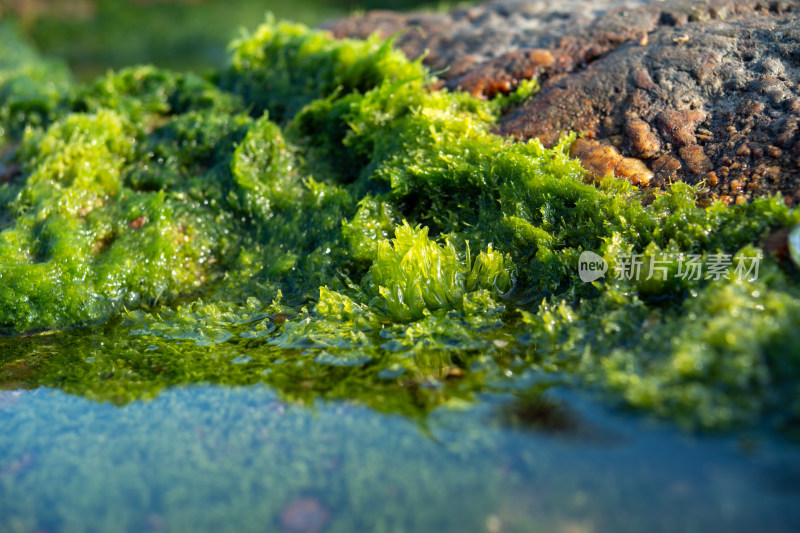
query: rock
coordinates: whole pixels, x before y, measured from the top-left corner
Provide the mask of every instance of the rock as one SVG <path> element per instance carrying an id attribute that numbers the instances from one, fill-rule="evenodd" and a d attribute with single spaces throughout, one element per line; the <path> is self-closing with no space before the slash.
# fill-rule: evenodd
<path id="1" fill-rule="evenodd" d="M 706 117 L 705 113 L 695 110 L 675 111 L 677 110 L 665 110 L 656 117 L 656 121 L 663 138 L 677 146 L 682 146 L 695 145 L 697 141 L 694 130 L 698 123 L 702 122 Z"/>
<path id="2" fill-rule="evenodd" d="M 661 143 L 658 136 L 653 133 L 648 123 L 638 118 L 634 118 L 627 121 L 625 125 L 625 132 L 631 142 L 633 152 L 641 158 L 651 158 L 661 151 Z"/>
<path id="3" fill-rule="evenodd" d="M 611 174 L 626 179 L 639 186 L 646 186 L 653 177 L 653 172 L 639 159 L 622 157 L 614 147 L 603 144 L 599 142 L 585 139 L 576 139 L 571 148 L 570 155 L 578 158 L 585 169 L 595 176 L 601 178 Z"/>
<path id="4" fill-rule="evenodd" d="M 538 138 L 551 147 L 566 132 L 575 131 L 600 144 L 583 156 L 594 163 L 593 174 L 620 163 L 605 147 L 612 147 L 620 158 L 642 158 L 655 179 L 639 179 L 640 183 L 662 187 L 674 180 L 698 181 L 705 179 L 709 196 L 739 201 L 781 192 L 791 204 L 800 204 L 800 0 L 671 0 L 565 0 L 561 2 L 502 0 L 440 14 L 401 14 L 384 11 L 372 12 L 328 24 L 335 35 L 363 37 L 376 31 L 386 36 L 400 32 L 396 43 L 413 59 L 430 50 L 424 61 L 442 77 L 445 88 L 466 90 L 488 98 L 513 91 L 522 79 L 537 78 L 542 86 L 539 92 L 519 107 L 509 110 L 498 125 L 498 133 L 522 139 Z M 628 162 L 614 174 L 625 171 Z"/>
<path id="5" fill-rule="evenodd" d="M 695 144 L 690 146 L 684 146 L 678 150 L 688 172 L 695 174 L 711 171 L 713 167 L 709 159 L 705 154 L 702 147 Z"/>
<path id="6" fill-rule="evenodd" d="M 793 228 L 785 227 L 771 233 L 764 237 L 761 243 L 765 253 L 784 260 L 790 255 L 789 238 Z"/>
<path id="7" fill-rule="evenodd" d="M 460 89 L 465 90 L 475 95 L 482 95 L 490 98 L 500 94 L 507 94 L 517 87 L 521 80 L 536 78 L 548 68 L 554 65 L 555 59 L 549 51 L 540 49 L 525 51 L 512 51 L 505 54 L 476 71 L 463 70 L 464 74 L 458 78 L 458 85 Z"/>
<path id="8" fill-rule="evenodd" d="M 134 229 L 139 229 L 143 227 L 146 223 L 147 221 L 147 217 L 143 215 L 142 215 L 131 221 L 128 225 L 129 228 Z"/>

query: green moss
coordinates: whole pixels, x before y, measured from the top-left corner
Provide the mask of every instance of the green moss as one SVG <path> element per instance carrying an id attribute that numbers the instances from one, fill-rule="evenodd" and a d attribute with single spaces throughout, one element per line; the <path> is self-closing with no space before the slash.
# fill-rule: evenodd
<path id="1" fill-rule="evenodd" d="M 239 34 L 241 27 L 254 28 L 263 18 L 265 12 L 272 11 L 279 18 L 290 17 L 294 20 L 308 24 L 318 24 L 346 16 L 354 9 L 411 9 L 427 2 L 397 0 L 388 2 L 341 0 L 298 0 L 291 3 L 273 1 L 231 0 L 203 0 L 202 9 L 198 9 L 195 3 L 183 1 L 162 1 L 143 3 L 113 0 L 82 0 L 77 4 L 72 0 L 50 0 L 46 3 L 13 2 L 4 1 L 4 14 L 8 16 L 21 15 L 25 33 L 43 52 L 63 56 L 80 78 L 87 79 L 111 69 L 119 69 L 135 64 L 155 62 L 158 66 L 178 70 L 190 69 L 200 72 L 225 65 L 226 45 Z M 426 3 L 433 7 L 440 6 L 438 2 Z"/>
<path id="2" fill-rule="evenodd" d="M 768 268 L 760 282 L 734 281 L 713 282 L 701 289 L 694 289 L 682 304 L 663 307 L 648 306 L 639 298 L 617 288 L 604 291 L 600 298 L 571 305 L 564 301 L 541 304 L 537 314 L 524 312 L 523 320 L 532 339 L 526 356 L 535 367 L 548 372 L 567 372 L 585 376 L 588 382 L 616 393 L 629 405 L 652 410 L 662 415 L 673 417 L 687 427 L 717 428 L 750 423 L 769 412 L 777 422 L 784 423 L 798 414 L 796 403 L 799 352 L 794 338 L 800 319 L 796 287 L 789 290 L 781 273 Z"/>
<path id="3" fill-rule="evenodd" d="M 51 121 L 59 109 L 60 103 L 70 84 L 71 77 L 65 66 L 59 62 L 40 58 L 35 51 L 20 40 L 15 27 L 9 21 L 1 21 L 0 26 L 0 151 L 5 143 L 12 142 L 20 137 L 25 127 L 45 125 Z"/>
<path id="4" fill-rule="evenodd" d="M 244 95 L 257 112 L 267 109 L 279 119 L 290 118 L 312 101 L 337 94 L 362 93 L 388 80 L 407 81 L 424 77 L 425 72 L 420 63 L 410 63 L 402 53 L 392 48 L 391 42 L 372 37 L 366 41 L 335 41 L 322 31 L 310 32 L 304 25 L 281 22 L 276 24 L 272 22 L 259 26 L 252 35 L 246 35 L 232 44 L 232 67 L 222 75 L 222 86 Z"/>
<path id="5" fill-rule="evenodd" d="M 286 393 L 365 398 L 374 407 L 405 412 L 456 398 L 467 399 L 497 375 L 527 369 L 571 378 L 623 403 L 674 418 L 691 427 L 716 428 L 771 419 L 786 426 L 800 414 L 793 398 L 798 386 L 798 272 L 791 262 L 766 254 L 759 242 L 772 231 L 800 224 L 800 214 L 775 197 L 735 206 L 696 207 L 695 189 L 679 183 L 647 205 L 640 189 L 609 177 L 597 185 L 584 182 L 585 171 L 567 155 L 572 136 L 548 151 L 537 141 L 515 143 L 490 133 L 500 111 L 528 96 L 536 85 L 526 83 L 511 97 L 487 103 L 465 94 L 431 90 L 432 78 L 419 62 L 410 62 L 386 40 L 336 40 L 302 26 L 269 22 L 233 44 L 231 66 L 207 80 L 142 66 L 111 74 L 62 96 L 45 121 L 32 120 L 13 159 L 23 167 L 19 178 L 0 186 L 0 200 L 11 215 L 0 232 L 0 277 L 9 288 L 0 293 L 0 324 L 6 334 L 17 334 L 105 322 L 129 310 L 125 324 L 104 327 L 113 340 L 99 352 L 107 379 L 71 366 L 90 341 L 75 341 L 62 360 L 42 364 L 30 379 L 121 402 L 182 381 L 271 382 Z M 667 256 L 677 259 L 631 280 L 614 275 L 626 253 L 646 263 Z M 579 277 L 578 260 L 585 250 L 599 254 L 610 267 L 605 277 L 586 284 Z M 732 261 L 717 277 L 679 277 L 677 258 L 691 259 L 707 272 L 722 253 Z M 761 258 L 758 279 L 740 279 L 737 262 Z M 465 378 L 458 385 L 441 383 L 453 367 Z M 62 338 L 82 339 L 77 331 Z"/>
<path id="6" fill-rule="evenodd" d="M 79 110 L 83 109 L 93 111 L 104 108 L 109 108 L 125 114 L 136 121 L 146 121 L 154 115 L 174 115 L 194 111 L 213 109 L 223 112 L 232 113 L 241 108 L 241 104 L 234 96 L 220 91 L 206 80 L 191 73 L 178 73 L 160 69 L 150 66 L 138 66 L 123 69 L 117 72 L 110 72 L 86 86 L 78 88 L 72 99 L 72 106 Z"/>
<path id="7" fill-rule="evenodd" d="M 493 290 L 495 294 L 508 290 L 511 285 L 511 265 L 506 265 L 507 259 L 490 248 L 477 256 L 473 264 L 468 254 L 464 261 L 449 240 L 442 246 L 428 239 L 427 229 L 417 230 L 405 225 L 397 228 L 396 236 L 392 244 L 385 240 L 379 242 L 375 260 L 366 277 L 364 283 L 375 296 L 369 305 L 386 316 L 389 321 L 407 322 L 420 319 L 429 312 L 441 309 L 454 309 L 463 311 L 469 298 L 479 291 Z"/>

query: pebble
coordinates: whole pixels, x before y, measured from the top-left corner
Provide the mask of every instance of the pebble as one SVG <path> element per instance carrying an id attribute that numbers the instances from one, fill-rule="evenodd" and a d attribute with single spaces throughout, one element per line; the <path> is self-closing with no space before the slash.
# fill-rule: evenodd
<path id="1" fill-rule="evenodd" d="M 627 121 L 625 125 L 625 131 L 630 140 L 634 150 L 641 158 L 650 158 L 656 155 L 661 149 L 661 144 L 658 138 L 652 131 L 648 123 L 638 118 L 634 118 Z"/>
<path id="2" fill-rule="evenodd" d="M 281 525 L 285 530 L 292 533 L 315 533 L 322 530 L 329 522 L 331 517 L 330 512 L 318 499 L 309 497 L 296 500 L 288 504 L 281 513 Z"/>
<path id="3" fill-rule="evenodd" d="M 653 177 L 653 172 L 639 159 L 622 157 L 614 147 L 603 144 L 599 142 L 586 139 L 578 139 L 572 144 L 570 155 L 579 159 L 584 167 L 594 175 L 602 178 L 609 174 L 626 179 L 636 185 L 645 186 Z"/>
<path id="4" fill-rule="evenodd" d="M 693 174 L 697 174 L 703 172 L 708 172 L 714 169 L 711 162 L 704 152 L 703 148 L 698 145 L 692 145 L 690 146 L 685 146 L 679 149 L 679 153 L 688 171 Z"/>

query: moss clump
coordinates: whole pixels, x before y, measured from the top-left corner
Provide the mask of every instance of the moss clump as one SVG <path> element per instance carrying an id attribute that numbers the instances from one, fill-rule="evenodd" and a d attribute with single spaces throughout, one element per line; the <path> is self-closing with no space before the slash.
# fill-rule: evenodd
<path id="1" fill-rule="evenodd" d="M 443 246 L 431 241 L 427 234 L 427 229 L 416 230 L 406 225 L 397 228 L 396 236 L 391 245 L 387 239 L 379 242 L 375 260 L 364 282 L 377 295 L 369 304 L 381 312 L 391 321 L 407 322 L 420 319 L 428 312 L 440 309 L 454 309 L 463 311 L 469 298 L 474 296 L 476 292 L 492 290 L 495 296 L 511 288 L 511 274 L 506 267 L 506 258 L 491 248 L 477 256 L 473 263 L 468 253 L 466 259 L 462 260 L 452 242 L 446 241 Z"/>
<path id="2" fill-rule="evenodd" d="M 19 39 L 13 26 L 8 21 L 1 21 L 0 29 L 0 146 L 18 137 L 27 126 L 45 126 L 62 110 L 60 103 L 70 84 L 71 77 L 66 67 L 59 62 L 41 59 L 35 51 Z"/>
<path id="3" fill-rule="evenodd" d="M 0 235 L 0 275 L 9 287 L 0 295 L 0 324 L 5 331 L 16 332 L 69 327 L 107 320 L 119 307 L 173 300 L 179 295 L 193 291 L 215 275 L 214 261 L 222 261 L 229 240 L 219 210 L 213 207 L 226 191 L 217 184 L 219 169 L 212 167 L 199 174 L 196 166 L 217 156 L 211 147 L 236 135 L 236 120 L 221 120 L 193 112 L 170 121 L 143 140 L 129 116 L 104 108 L 92 113 L 69 113 L 44 130 L 29 129 L 14 157 L 23 165 L 21 181 L 3 185 L 4 206 L 14 217 Z M 142 157 L 136 146 L 147 146 L 148 141 L 159 144 Z M 198 140 L 193 132 L 201 125 L 205 134 Z"/>
<path id="4" fill-rule="evenodd" d="M 363 93 L 388 81 L 408 81 L 425 77 L 425 72 L 419 63 L 410 63 L 402 53 L 392 48 L 391 41 L 383 41 L 374 36 L 360 43 L 335 41 L 322 31 L 310 32 L 305 25 L 270 22 L 259 27 L 254 33 L 234 42 L 231 67 L 221 75 L 221 86 L 241 95 L 260 113 L 266 110 L 280 120 L 291 118 L 311 102 L 338 94 Z"/>
<path id="5" fill-rule="evenodd" d="M 768 412 L 783 425 L 798 414 L 796 401 L 799 353 L 796 348 L 796 332 L 800 322 L 800 308 L 794 287 L 787 287 L 785 277 L 769 266 L 758 281 L 741 280 L 734 275 L 731 280 L 714 281 L 701 288 L 693 288 L 684 300 L 667 305 L 647 305 L 640 294 L 621 287 L 605 289 L 599 298 L 572 303 L 555 299 L 540 306 L 537 313 L 522 312 L 532 344 L 528 353 L 536 368 L 549 372 L 567 372 L 585 376 L 588 382 L 615 392 L 628 404 L 678 419 L 683 425 L 716 428 L 751 422 Z"/>
<path id="6" fill-rule="evenodd" d="M 432 79 L 419 62 L 410 62 L 387 41 L 336 40 L 301 26 L 270 22 L 233 44 L 231 66 L 207 80 L 144 67 L 109 74 L 93 84 L 72 89 L 54 100 L 49 124 L 30 119 L 22 144 L 10 157 L 24 169 L 18 178 L 0 185 L 1 206 L 10 212 L 0 235 L 0 279 L 15 281 L 0 297 L 0 325 L 10 334 L 104 322 L 126 308 L 142 310 L 113 334 L 130 333 L 177 357 L 201 348 L 218 357 L 244 349 L 266 374 L 236 372 L 230 381 L 274 380 L 273 360 L 292 358 L 309 365 L 308 376 L 360 376 L 339 387 L 320 377 L 319 392 L 343 396 L 399 369 L 415 376 L 418 384 L 442 378 L 452 365 L 477 376 L 463 390 L 480 390 L 487 361 L 543 373 L 567 374 L 625 401 L 697 427 L 722 427 L 734 423 L 754 423 L 771 412 L 784 424 L 799 415 L 791 399 L 798 388 L 798 272 L 789 262 L 766 254 L 759 244 L 764 235 L 800 223 L 800 214 L 775 197 L 746 205 L 697 207 L 694 189 L 679 183 L 647 205 L 642 191 L 609 177 L 596 184 L 585 183 L 585 170 L 567 156 L 572 137 L 548 151 L 537 141 L 514 143 L 490 132 L 500 110 L 535 88 L 528 83 L 513 97 L 487 103 L 465 94 L 431 90 Z M 193 363 L 167 379 L 146 373 L 154 389 L 169 383 L 208 378 L 215 363 L 188 354 Z M 607 276 L 586 284 L 579 278 L 579 256 L 594 251 L 610 266 Z M 640 261 L 640 276 L 620 276 L 625 256 Z M 759 258 L 759 276 L 742 276 L 736 265 Z M 710 276 L 679 276 L 688 259 Z M 106 357 L 135 349 L 122 341 Z M 245 326 L 240 316 L 260 316 Z M 202 295 L 204 303 L 183 303 Z"/>

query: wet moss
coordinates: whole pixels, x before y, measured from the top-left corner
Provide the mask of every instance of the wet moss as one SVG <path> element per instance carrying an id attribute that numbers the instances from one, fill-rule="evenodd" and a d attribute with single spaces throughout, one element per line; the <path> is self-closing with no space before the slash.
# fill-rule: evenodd
<path id="1" fill-rule="evenodd" d="M 29 46 L 19 39 L 16 29 L 10 21 L 1 21 L 0 26 L 0 92 L 0 146 L 18 139 L 27 126 L 42 126 L 48 124 L 61 110 L 61 101 L 71 84 L 71 77 L 67 68 L 57 61 L 43 59 Z"/>
<path id="2" fill-rule="evenodd" d="M 10 215 L 0 234 L 0 325 L 8 335 L 110 322 L 102 331 L 114 340 L 94 351 L 106 370 L 85 371 L 82 354 L 89 349 L 80 332 L 62 333 L 68 356 L 36 367 L 30 383 L 56 384 L 88 395 L 124 401 L 184 381 L 271 382 L 286 393 L 365 398 L 371 406 L 404 411 L 456 397 L 467 399 L 498 375 L 532 371 L 592 387 L 622 403 L 676 419 L 689 427 L 717 428 L 769 419 L 785 426 L 797 418 L 798 358 L 798 272 L 790 262 L 768 254 L 759 243 L 768 233 L 800 223 L 800 214 L 775 197 L 745 205 L 697 207 L 695 189 L 679 183 L 649 202 L 645 192 L 610 177 L 590 184 L 578 162 L 569 158 L 570 136 L 548 151 L 537 140 L 518 144 L 491 133 L 499 112 L 535 89 L 528 83 L 511 97 L 486 103 L 467 94 L 432 90 L 433 79 L 419 62 L 410 62 L 386 40 L 338 40 L 298 25 L 269 22 L 233 44 L 231 66 L 207 79 L 145 67 L 127 69 L 56 96 L 47 122 L 29 119 L 21 145 L 10 158 L 23 169 L 18 181 L 0 184 L 0 202 Z M 579 256 L 594 251 L 610 267 L 606 276 L 587 283 L 579 277 Z M 675 259 L 632 280 L 615 274 L 632 253 L 645 265 L 666 256 Z M 679 277 L 678 269 L 688 257 L 704 272 L 717 267 L 717 276 Z M 760 261 L 759 275 L 742 277 L 737 264 Z M 23 354 L 5 359 L 4 368 L 30 357 Z"/>

